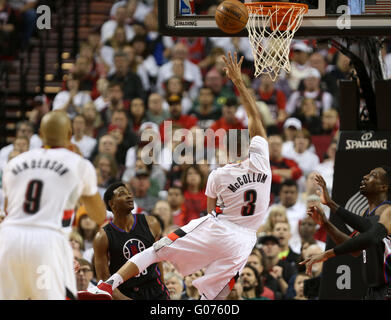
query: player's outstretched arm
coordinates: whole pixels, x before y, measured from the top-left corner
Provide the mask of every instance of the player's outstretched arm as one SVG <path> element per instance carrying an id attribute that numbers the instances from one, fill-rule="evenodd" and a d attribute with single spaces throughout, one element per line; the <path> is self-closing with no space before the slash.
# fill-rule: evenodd
<path id="1" fill-rule="evenodd" d="M 105 220 L 106 216 L 106 208 L 104 203 L 99 193 L 94 194 L 96 195 L 90 196 L 82 196 L 81 199 L 82 203 L 83 203 L 90 218 L 95 221 L 98 225 L 102 225 Z"/>
<path id="2" fill-rule="evenodd" d="M 256 102 L 254 97 L 250 91 L 247 88 L 242 77 L 241 67 L 244 57 L 242 56 L 238 62 L 237 58 L 237 54 L 235 51 L 233 59 L 230 51 L 227 57 L 224 56 L 223 59 L 226 65 L 224 69 L 226 73 L 227 77 L 229 77 L 238 90 L 241 96 L 242 100 L 243 107 L 245 108 L 248 118 L 248 126 L 250 137 L 251 138 L 258 135 L 266 139 L 267 137 L 266 132 L 263 126 L 260 113 L 256 105 Z"/>

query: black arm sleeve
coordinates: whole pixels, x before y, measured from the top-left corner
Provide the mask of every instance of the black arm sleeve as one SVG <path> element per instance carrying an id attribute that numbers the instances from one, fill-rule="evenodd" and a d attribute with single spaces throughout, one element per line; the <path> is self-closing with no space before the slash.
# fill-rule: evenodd
<path id="1" fill-rule="evenodd" d="M 336 212 L 338 215 L 343 221 L 343 222 L 347 224 L 354 229 L 360 232 L 364 232 L 370 229 L 372 225 L 372 224 L 369 220 L 351 212 L 340 206 L 337 210 Z"/>
<path id="2" fill-rule="evenodd" d="M 351 253 L 365 249 L 374 244 L 378 244 L 382 239 L 388 235 L 388 232 L 384 225 L 379 223 L 374 224 L 367 232 L 361 233 L 357 236 L 341 244 L 334 247 L 333 251 L 336 256 Z"/>

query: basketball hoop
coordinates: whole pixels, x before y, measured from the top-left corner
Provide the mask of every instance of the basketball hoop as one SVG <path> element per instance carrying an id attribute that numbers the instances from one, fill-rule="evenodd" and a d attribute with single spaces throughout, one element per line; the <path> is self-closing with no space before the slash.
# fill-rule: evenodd
<path id="1" fill-rule="evenodd" d="M 257 77 L 263 74 L 268 74 L 274 82 L 280 73 L 281 69 L 290 74 L 291 68 L 289 57 L 291 42 L 296 32 L 300 27 L 302 23 L 304 14 L 308 12 L 308 5 L 296 3 L 278 2 L 254 2 L 252 3 L 245 3 L 249 13 L 249 17 L 247 25 L 248 34 L 254 57 L 255 71 L 254 76 Z"/>

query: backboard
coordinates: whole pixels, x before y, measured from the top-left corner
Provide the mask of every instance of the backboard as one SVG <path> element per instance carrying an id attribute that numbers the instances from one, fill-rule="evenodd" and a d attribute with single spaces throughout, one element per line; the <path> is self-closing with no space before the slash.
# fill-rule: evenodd
<path id="1" fill-rule="evenodd" d="M 295 38 L 306 37 L 346 37 L 391 36 L 391 0 L 296 0 L 282 2 L 294 2 L 305 3 L 309 5 L 309 11 L 305 16 L 301 27 L 297 32 Z M 223 0 L 158 0 L 159 24 L 159 32 L 164 35 L 190 37 L 225 37 L 230 36 L 218 28 L 214 19 L 214 11 L 217 6 Z M 235 36 L 247 36 L 247 30 L 245 29 Z M 251 0 L 247 0 L 244 2 L 252 2 Z"/>

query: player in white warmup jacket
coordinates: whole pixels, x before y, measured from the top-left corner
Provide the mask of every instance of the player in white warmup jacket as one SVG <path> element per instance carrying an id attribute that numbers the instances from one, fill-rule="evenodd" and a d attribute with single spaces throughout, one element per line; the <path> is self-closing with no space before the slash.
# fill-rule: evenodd
<path id="1" fill-rule="evenodd" d="M 180 273 L 187 275 L 205 267 L 205 275 L 192 282 L 204 300 L 225 299 L 230 292 L 236 280 L 247 262 L 248 257 L 256 242 L 256 233 L 267 210 L 270 199 L 271 174 L 268 145 L 264 128 L 252 94 L 247 89 L 241 75 L 241 67 L 243 56 L 238 62 L 236 52 L 233 58 L 230 53 L 225 58 L 227 75 L 232 81 L 239 91 L 249 119 L 248 125 L 250 137 L 249 157 L 245 160 L 234 164 L 228 164 L 211 172 L 208 179 L 206 190 L 208 215 L 194 220 L 158 241 L 151 247 L 133 257 L 105 282 L 101 282 L 91 290 L 79 292 L 79 298 L 84 299 L 98 299 L 111 298 L 112 290 L 128 279 L 137 275 L 151 264 L 165 260 L 172 262 Z"/>
<path id="2" fill-rule="evenodd" d="M 106 216 L 105 206 L 98 192 L 96 173 L 91 163 L 75 153 L 67 149 L 72 133 L 70 120 L 64 111 L 53 111 L 46 114 L 41 121 L 40 132 L 44 147 L 27 151 L 9 161 L 4 169 L 3 184 L 5 199 L 5 211 L 7 215 L 0 226 L 0 300 L 17 300 L 32 299 L 45 300 L 49 299 L 59 300 L 76 298 L 77 291 L 76 286 L 75 272 L 73 266 L 73 254 L 69 241 L 61 231 L 63 214 L 66 208 L 74 208 L 80 197 L 88 212 L 90 217 L 99 224 L 103 223 Z"/>

